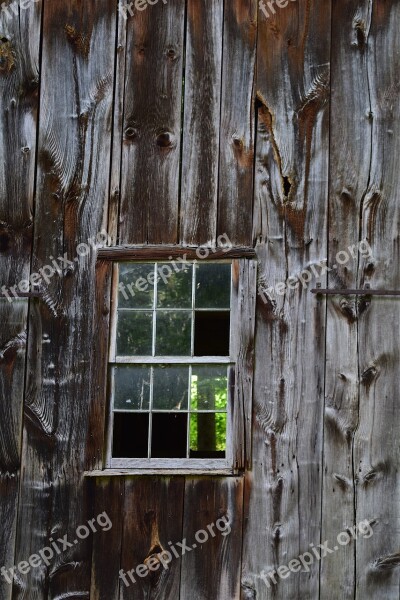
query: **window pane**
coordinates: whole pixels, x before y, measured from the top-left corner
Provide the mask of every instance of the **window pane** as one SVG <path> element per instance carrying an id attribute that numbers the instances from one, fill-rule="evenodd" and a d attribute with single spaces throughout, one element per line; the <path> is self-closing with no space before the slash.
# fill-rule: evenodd
<path id="1" fill-rule="evenodd" d="M 154 367 L 153 398 L 153 408 L 164 410 L 187 410 L 188 406 L 188 395 L 189 369 L 187 366 L 177 367 L 171 367 Z"/>
<path id="2" fill-rule="evenodd" d="M 119 284 L 118 305 L 122 308 L 152 308 L 154 295 L 154 264 L 149 263 L 143 264 L 121 263 L 119 267 Z"/>
<path id="3" fill-rule="evenodd" d="M 195 316 L 194 349 L 194 356 L 229 356 L 230 352 L 230 313 L 223 311 L 213 312 L 215 311 L 196 311 Z"/>
<path id="4" fill-rule="evenodd" d="M 192 304 L 192 265 L 183 265 L 184 271 L 181 265 L 177 266 L 180 272 L 176 272 L 170 264 L 159 264 L 157 267 L 158 278 L 157 299 L 157 303 L 158 307 L 169 308 L 190 308 Z"/>
<path id="5" fill-rule="evenodd" d="M 146 366 L 121 366 L 113 368 L 114 382 L 114 409 L 137 410 L 148 410 L 150 398 L 150 368 Z"/>
<path id="6" fill-rule="evenodd" d="M 112 456 L 116 458 L 147 458 L 148 454 L 148 441 L 149 413 L 114 413 L 113 448 Z"/>
<path id="7" fill-rule="evenodd" d="M 226 413 L 192 413 L 190 416 L 190 458 L 224 458 L 226 446 L 226 427 L 227 417 Z"/>
<path id="8" fill-rule="evenodd" d="M 230 308 L 231 282 L 231 264 L 203 264 L 201 265 L 196 265 L 196 293 L 195 304 L 196 308 Z"/>
<path id="9" fill-rule="evenodd" d="M 227 366 L 211 366 L 205 365 L 203 366 L 193 366 L 192 370 L 191 385 L 191 410 L 226 410 L 227 404 Z"/>
<path id="10" fill-rule="evenodd" d="M 187 434 L 187 423 L 188 417 L 187 413 L 153 413 L 152 418 L 152 443 L 151 458 L 186 458 Z"/>
<path id="11" fill-rule="evenodd" d="M 157 311 L 157 318 L 156 349 L 156 355 L 189 356 L 191 351 L 191 313 L 188 311 L 174 312 L 165 312 Z"/>
<path id="12" fill-rule="evenodd" d="M 147 356 L 152 354 L 152 313 L 145 311 L 138 312 L 128 311 L 118 312 L 117 341 L 117 355 L 122 356 L 130 356 L 134 355 L 139 356 Z"/>

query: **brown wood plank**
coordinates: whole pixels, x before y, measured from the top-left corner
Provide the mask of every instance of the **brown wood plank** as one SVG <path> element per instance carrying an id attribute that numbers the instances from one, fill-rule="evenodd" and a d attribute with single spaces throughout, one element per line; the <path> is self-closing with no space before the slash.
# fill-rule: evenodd
<path id="1" fill-rule="evenodd" d="M 184 257 L 188 260 L 214 260 L 240 258 L 254 258 L 256 254 L 253 248 L 215 248 L 200 247 L 195 249 L 191 247 L 182 247 L 172 246 L 168 247 L 158 246 L 145 246 L 143 247 L 119 247 L 99 249 L 98 254 L 99 259 L 119 261 L 126 260 L 171 260 L 180 257 Z"/>
<path id="2" fill-rule="evenodd" d="M 161 1 L 141 11 L 137 10 L 127 21 L 120 19 L 120 26 L 127 25 L 126 62 L 123 129 L 122 170 L 119 240 L 123 243 L 173 243 L 177 241 L 178 229 L 179 178 L 181 137 L 182 77 L 184 42 L 184 23 L 185 3 L 180 0 L 168 0 L 167 4 Z"/>
<path id="3" fill-rule="evenodd" d="M 254 237 L 260 241 L 258 246 L 260 291 L 258 302 L 255 355 L 253 430 L 253 471 L 246 474 L 245 491 L 242 599 L 269 598 L 286 599 L 319 597 L 319 565 L 316 560 L 307 573 L 304 569 L 267 585 L 263 577 L 294 559 L 320 541 L 323 384 L 324 380 L 325 304 L 321 303 L 300 284 L 295 289 L 275 287 L 326 257 L 326 237 L 329 125 L 328 97 L 329 93 L 330 11 L 328 2 L 323 10 L 312 0 L 306 3 L 289 3 L 267 19 L 260 10 L 258 22 L 258 122 L 254 226 Z"/>
<path id="4" fill-rule="evenodd" d="M 77 260 L 77 243 L 85 244 L 102 229 L 107 211 L 109 177 L 114 66 L 115 4 L 110 0 L 101 0 L 94 6 L 73 0 L 67 3 L 45 3 L 40 108 L 40 130 L 38 150 L 38 187 L 36 211 L 33 271 L 52 263 L 51 257 L 65 256 L 73 262 L 41 284 L 42 300 L 36 302 L 30 316 L 30 341 L 23 443 L 22 479 L 17 538 L 17 563 L 49 544 L 49 538 L 61 538 L 66 534 L 73 541 L 78 527 L 93 517 L 90 488 L 84 477 L 91 388 L 96 385 L 91 352 L 96 318 L 95 251 Z M 48 567 L 34 568 L 26 575 L 21 575 L 13 593 L 13 599 L 85 597 L 90 593 L 92 535 L 55 557 Z"/>
<path id="5" fill-rule="evenodd" d="M 183 527 L 183 535 L 189 549 L 182 558 L 182 568 L 180 598 L 190 598 L 194 600 L 218 600 L 225 598 L 236 600 L 240 598 L 240 572 L 242 529 L 243 495 L 243 478 L 194 478 L 188 477 L 186 482 L 184 520 Z M 196 537 L 199 531 L 207 532 L 208 540 L 202 532 Z"/>
<path id="6" fill-rule="evenodd" d="M 90 596 L 91 600 L 118 600 L 119 588 L 119 577 L 123 529 L 124 525 L 124 514 L 121 509 L 124 501 L 124 480 L 120 478 L 102 478 L 96 482 L 94 515 L 101 515 L 104 511 L 112 524 L 112 530 L 97 533 L 93 541 L 91 588 Z"/>
<path id="7" fill-rule="evenodd" d="M 184 479 L 180 477 L 166 478 L 155 477 L 135 478 L 126 478 L 125 485 L 124 518 L 124 527 L 122 545 L 121 567 L 124 571 L 125 582 L 120 578 L 119 600 L 126 600 L 159 600 L 179 597 L 181 561 L 173 556 L 170 563 L 168 554 L 163 554 L 165 569 L 162 564 L 156 562 L 156 555 L 170 550 L 169 542 L 182 542 L 182 519 L 183 513 Z M 144 564 L 156 570 L 142 568 L 139 574 L 132 572 L 133 582 L 128 572 Z M 156 564 L 161 564 L 157 569 Z"/>
<path id="8" fill-rule="evenodd" d="M 220 120 L 221 98 L 223 19 L 223 0 L 188 0 L 187 38 L 186 51 L 183 143 L 181 209 L 181 240 L 183 244 L 214 244 L 216 239 Z"/>
<path id="9" fill-rule="evenodd" d="M 1 158 L 0 175 L 0 287 L 5 286 L 6 290 L 29 277 L 33 226 L 34 171 L 36 150 L 39 72 L 39 58 L 41 1 L 16 15 L 10 8 L 2 7 L 0 18 L 0 151 Z M 12 567 L 14 563 L 20 470 L 25 366 L 27 345 L 27 324 L 28 300 L 16 300 L 11 304 L 3 297 L 0 301 L 0 391 L 1 438 L 0 447 L 0 566 Z M 12 585 L 0 576 L 0 597 L 4 600 L 11 600 Z"/>
<path id="10" fill-rule="evenodd" d="M 218 234 L 226 233 L 235 245 L 252 245 L 253 186 L 255 121 L 254 110 L 254 79 L 255 75 L 257 20 L 257 0 L 243 0 L 236 2 L 225 0 L 224 15 L 222 91 L 221 106 L 218 218 Z"/>

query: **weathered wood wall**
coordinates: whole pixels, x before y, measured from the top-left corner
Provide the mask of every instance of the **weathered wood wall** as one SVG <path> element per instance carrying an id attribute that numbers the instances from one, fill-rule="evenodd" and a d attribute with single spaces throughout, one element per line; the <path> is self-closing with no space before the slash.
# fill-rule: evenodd
<path id="1" fill-rule="evenodd" d="M 398 299 L 317 298 L 309 292 L 316 282 L 280 293 L 266 289 L 297 275 L 327 258 L 333 266 L 337 252 L 367 238 L 374 258 L 358 256 L 320 279 L 324 287 L 400 287 L 398 186 L 400 61 L 400 4 L 394 0 L 292 0 L 267 19 L 255 0 L 162 0 L 126 20 L 111 0 L 37 0 L 18 12 L 0 10 L 0 285 L 12 286 L 65 252 L 73 261 L 77 246 L 105 227 L 115 244 L 208 244 L 225 232 L 236 246 L 256 246 L 259 269 L 256 339 L 247 342 L 256 349 L 251 470 L 238 477 L 130 477 L 86 478 L 84 472 L 102 467 L 106 399 L 104 394 L 110 305 L 110 265 L 92 254 L 69 266 L 40 288 L 41 300 L 0 301 L 0 566 L 12 567 L 65 534 L 72 540 L 77 527 L 106 510 L 114 527 L 78 543 L 46 567 L 35 568 L 9 585 L 0 577 L 1 600 L 123 599 L 242 600 L 286 599 L 399 599 L 400 575 L 399 435 L 400 431 Z M 118 579 L 119 569 L 131 569 L 173 541 L 192 540 L 196 531 L 228 514 L 233 533 L 218 537 L 171 564 L 169 570 L 126 588 Z M 327 540 L 334 546 L 337 535 L 365 518 L 373 523 L 373 536 L 350 543 L 309 568 L 268 587 L 261 576 Z"/>

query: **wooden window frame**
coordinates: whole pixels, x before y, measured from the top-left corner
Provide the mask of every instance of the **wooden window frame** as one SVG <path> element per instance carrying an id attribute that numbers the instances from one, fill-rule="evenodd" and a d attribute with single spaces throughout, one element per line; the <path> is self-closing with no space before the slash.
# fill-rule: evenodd
<path id="1" fill-rule="evenodd" d="M 114 263 L 131 262 L 168 262 L 179 256 L 185 256 L 188 261 L 209 262 L 231 262 L 230 357 L 144 357 L 117 358 L 115 349 L 116 333 L 116 318 L 118 299 L 118 282 L 116 265 L 113 265 L 111 304 L 111 321 L 109 333 L 109 350 L 107 358 L 107 382 L 111 379 L 109 375 L 111 364 L 164 364 L 166 358 L 168 364 L 225 364 L 229 370 L 228 385 L 226 459 L 165 458 L 112 458 L 112 447 L 113 407 L 110 387 L 107 384 L 104 468 L 101 472 L 105 475 L 113 474 L 196 473 L 233 475 L 251 467 L 251 425 L 253 385 L 255 317 L 257 266 L 253 249 L 209 249 L 209 255 L 199 260 L 196 248 L 159 247 L 105 248 L 99 252 L 99 260 L 110 260 Z M 206 249 L 201 247 L 202 253 Z"/>

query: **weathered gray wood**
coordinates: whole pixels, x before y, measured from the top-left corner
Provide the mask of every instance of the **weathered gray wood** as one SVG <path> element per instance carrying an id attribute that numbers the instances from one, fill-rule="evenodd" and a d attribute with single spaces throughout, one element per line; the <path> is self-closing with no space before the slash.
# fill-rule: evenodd
<path id="1" fill-rule="evenodd" d="M 0 247 L 0 287 L 4 286 L 8 289 L 29 277 L 33 224 L 34 169 L 36 152 L 38 96 L 38 86 L 41 1 L 16 15 L 11 9 L 0 12 Z M 0 566 L 12 567 L 14 563 L 20 471 L 23 403 L 27 339 L 28 300 L 16 300 L 11 304 L 3 297 L 0 301 L 0 420 Z M 10 600 L 13 587 L 0 576 L 0 598 Z"/>
<path id="2" fill-rule="evenodd" d="M 185 4 L 180 0 L 169 0 L 167 5 L 161 2 L 142 11 L 137 10 L 127 21 L 126 62 L 124 106 L 120 222 L 120 239 L 122 243 L 173 243 L 177 241 L 178 231 L 179 176 L 180 162 L 183 51 L 184 47 L 184 24 Z"/>
<path id="3" fill-rule="evenodd" d="M 332 16 L 333 38 L 338 41 L 332 53 L 332 73 L 329 219 L 329 266 L 338 265 L 337 270 L 328 276 L 329 288 L 357 288 L 359 283 L 357 273 L 358 257 L 341 266 L 337 264 L 336 253 L 358 243 L 360 234 L 359 225 L 360 203 L 368 184 L 371 133 L 368 118 L 369 107 L 367 62 L 364 50 L 358 47 L 358 41 L 355 15 L 357 11 L 361 20 L 368 19 L 369 8 L 368 3 L 341 2 L 334 3 Z M 329 541 L 331 546 L 335 545 L 337 535 L 355 523 L 356 488 L 353 455 L 354 433 L 358 425 L 359 416 L 357 306 L 357 297 L 333 298 L 327 300 L 326 382 L 325 387 L 323 493 L 321 539 Z M 344 598 L 353 598 L 356 585 L 355 548 L 353 542 L 321 561 L 321 598 L 334 600 L 339 595 Z"/>
<path id="4" fill-rule="evenodd" d="M 320 541 L 323 382 L 324 376 L 324 305 L 299 284 L 296 289 L 282 288 L 267 290 L 326 257 L 326 229 L 328 165 L 328 109 L 330 35 L 330 13 L 328 4 L 323 11 L 315 2 L 290 4 L 268 20 L 259 13 L 257 95 L 259 100 L 257 141 L 254 237 L 259 240 L 259 281 L 262 293 L 259 297 L 255 356 L 253 438 L 253 471 L 246 474 L 245 493 L 242 599 L 278 599 L 319 598 L 319 566 L 316 561 L 308 572 L 293 573 L 268 588 L 261 575 L 275 570 L 309 549 L 309 545 Z"/>
<path id="5" fill-rule="evenodd" d="M 242 259 L 233 261 L 232 268 L 232 304 L 231 321 L 232 325 L 231 352 L 232 359 L 236 363 L 233 369 L 234 379 L 230 384 L 234 386 L 233 403 L 231 403 L 232 443 L 234 449 L 233 466 L 238 469 L 251 469 L 251 452 L 253 381 L 254 365 L 255 327 L 255 314 L 257 290 L 257 262 Z"/>
<path id="6" fill-rule="evenodd" d="M 184 114 L 181 197 L 181 243 L 186 244 L 215 244 L 217 223 L 218 166 L 219 158 L 219 138 L 221 99 L 222 41 L 223 37 L 223 0 L 188 0 L 187 11 L 187 33 L 185 79 Z"/>
<path id="7" fill-rule="evenodd" d="M 30 318 L 30 347 L 23 443 L 23 476 L 20 494 L 16 562 L 25 560 L 49 543 L 49 538 L 67 536 L 74 541 L 76 528 L 93 516 L 88 483 L 84 478 L 93 367 L 91 352 L 96 316 L 92 311 L 95 304 L 95 251 L 75 262 L 78 243 L 85 243 L 102 228 L 107 210 L 114 66 L 114 45 L 103 42 L 115 38 L 114 1 L 102 0 L 94 6 L 72 0 L 67 3 L 45 3 L 40 108 L 39 158 L 33 271 L 51 263 L 51 257 L 66 256 L 73 262 L 40 286 L 43 294 Z M 49 567 L 32 569 L 28 575 L 21 575 L 14 589 L 13 599 L 83 597 L 90 592 L 91 536 L 55 558 Z"/>
<path id="8" fill-rule="evenodd" d="M 195 600 L 217 600 L 228 598 L 234 600 L 240 599 L 240 571 L 242 532 L 243 492 L 243 478 L 209 478 L 186 478 L 183 530 L 183 536 L 191 550 L 186 552 L 182 559 L 180 598 L 189 598 Z M 215 525 L 219 518 L 229 522 L 230 533 L 225 535 Z M 208 540 L 202 544 L 196 541 L 195 534 L 202 529 L 209 534 Z M 219 525 L 221 530 L 229 531 L 223 520 Z M 206 526 L 214 524 L 214 538 Z"/>
<path id="9" fill-rule="evenodd" d="M 353 471 L 356 482 L 355 523 L 365 519 L 373 520 L 373 536 L 365 539 L 360 538 L 356 545 L 356 599 L 375 597 L 390 600 L 398 598 L 400 582 L 400 501 L 400 446 L 400 389 L 399 366 L 400 357 L 399 328 L 400 307 L 398 299 L 373 298 L 368 306 L 361 302 L 358 306 L 358 347 L 359 417 L 354 436 L 353 455 Z M 382 5 L 373 3 L 358 11 L 352 23 L 358 44 L 356 50 L 365 55 L 365 72 L 368 78 L 368 88 L 364 90 L 364 112 L 358 116 L 365 123 L 367 114 L 369 135 L 363 139 L 364 152 L 370 159 L 367 185 L 358 201 L 361 220 L 360 238 L 369 240 L 372 248 L 373 258 L 364 257 L 358 262 L 358 283 L 369 282 L 373 288 L 399 289 L 400 279 L 399 227 L 400 218 L 398 194 L 400 179 L 398 164 L 400 150 L 400 104 L 399 100 L 400 44 L 398 33 L 400 21 L 400 5 Z"/>
<path id="10" fill-rule="evenodd" d="M 253 190 L 255 121 L 254 110 L 254 87 L 257 27 L 257 0 L 243 0 L 239 2 L 225 1 L 224 10 L 223 54 L 221 112 L 219 180 L 218 213 L 218 234 L 226 233 L 235 245 L 246 244 L 250 245 L 252 241 Z"/>

